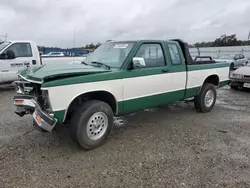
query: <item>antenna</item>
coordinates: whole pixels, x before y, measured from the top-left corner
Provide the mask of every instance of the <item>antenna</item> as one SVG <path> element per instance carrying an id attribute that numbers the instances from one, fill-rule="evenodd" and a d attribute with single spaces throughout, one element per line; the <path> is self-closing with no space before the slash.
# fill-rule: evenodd
<path id="1" fill-rule="evenodd" d="M 0 42 L 2 37 L 3 38 L 5 39 L 2 41 L 7 41 L 7 37 L 8 37 L 7 33 L 4 35 L 0 35 Z"/>
<path id="2" fill-rule="evenodd" d="M 73 50 L 75 48 L 75 44 L 76 36 L 76 26 L 74 26 L 74 30 L 73 43 Z M 75 53 L 73 56 L 73 62 L 74 64 L 74 59 Z"/>
<path id="3" fill-rule="evenodd" d="M 76 26 L 74 26 L 74 35 L 73 44 L 73 48 L 75 48 L 75 44 L 76 34 Z"/>

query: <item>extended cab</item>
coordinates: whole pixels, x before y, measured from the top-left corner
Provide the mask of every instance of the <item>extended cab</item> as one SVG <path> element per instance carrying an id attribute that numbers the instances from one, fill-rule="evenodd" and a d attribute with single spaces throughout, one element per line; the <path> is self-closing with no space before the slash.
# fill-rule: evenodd
<path id="1" fill-rule="evenodd" d="M 18 78 L 17 72 L 24 69 L 29 68 L 33 68 L 39 66 L 43 64 L 54 64 L 59 63 L 59 62 L 64 64 L 71 63 L 78 63 L 84 60 L 86 58 L 84 57 L 52 57 L 54 56 L 48 57 L 41 57 L 36 43 L 32 41 L 26 41 L 22 40 L 24 41 L 8 41 L 0 42 L 0 84 L 12 83 L 12 82 L 17 80 Z"/>
<path id="2" fill-rule="evenodd" d="M 195 108 L 200 112 L 209 112 L 213 107 L 216 101 L 217 94 L 216 89 L 227 85 L 229 80 L 229 63 L 218 63 L 212 60 L 200 61 L 193 60 L 189 54 L 188 45 L 180 40 L 174 39 L 169 41 L 159 40 L 149 40 L 108 42 L 103 44 L 87 57 L 82 64 L 74 65 L 69 65 L 63 64 L 59 66 L 53 65 L 43 65 L 37 68 L 29 68 L 19 73 L 20 80 L 16 82 L 17 94 L 14 98 L 14 104 L 17 108 L 15 113 L 21 116 L 28 114 L 32 114 L 35 125 L 43 130 L 52 131 L 56 124 L 59 125 L 69 124 L 69 129 L 72 137 L 82 148 L 89 149 L 93 149 L 104 143 L 107 139 L 112 129 L 114 116 L 120 116 L 141 110 L 171 103 L 193 97 Z"/>

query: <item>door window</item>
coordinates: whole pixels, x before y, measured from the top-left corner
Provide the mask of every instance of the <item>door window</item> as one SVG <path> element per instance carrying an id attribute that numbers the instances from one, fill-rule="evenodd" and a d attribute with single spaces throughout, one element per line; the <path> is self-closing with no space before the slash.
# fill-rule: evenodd
<path id="1" fill-rule="evenodd" d="M 240 57 L 241 56 L 237 55 L 235 56 L 236 60 L 240 59 Z"/>
<path id="2" fill-rule="evenodd" d="M 145 64 L 146 65 L 142 68 L 153 67 L 158 67 L 165 66 L 165 62 L 163 53 L 162 48 L 160 44 L 142 44 L 135 57 L 139 57 L 144 58 Z"/>
<path id="3" fill-rule="evenodd" d="M 240 59 L 244 59 L 245 58 L 244 55 L 240 55 Z"/>
<path id="4" fill-rule="evenodd" d="M 179 65 L 181 64 L 181 60 L 180 55 L 178 51 L 178 49 L 176 45 L 177 44 L 168 44 L 169 49 L 171 58 L 171 61 L 173 65 Z"/>
<path id="5" fill-rule="evenodd" d="M 12 50 L 15 54 L 16 57 L 32 57 L 32 52 L 30 44 L 26 43 L 16 43 L 12 45 L 7 49 L 6 48 L 6 52 L 8 50 Z"/>

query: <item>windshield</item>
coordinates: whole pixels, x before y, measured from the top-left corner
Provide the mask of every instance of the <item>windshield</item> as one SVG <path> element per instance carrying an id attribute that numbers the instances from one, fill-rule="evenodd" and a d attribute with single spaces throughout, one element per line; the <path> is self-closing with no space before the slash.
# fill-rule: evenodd
<path id="1" fill-rule="evenodd" d="M 93 62 L 97 62 L 103 64 L 104 64 L 112 68 L 119 68 L 123 63 L 128 54 L 131 50 L 135 43 L 133 42 L 111 42 L 109 43 L 105 43 L 100 46 L 84 60 L 85 63 L 90 64 Z"/>
<path id="2" fill-rule="evenodd" d="M 231 55 L 227 54 L 229 55 L 225 54 L 223 55 L 221 55 L 217 58 L 220 59 L 233 59 L 234 57 L 234 55 Z"/>
<path id="3" fill-rule="evenodd" d="M 9 42 L 3 42 L 1 43 L 0 44 L 0 51 L 1 51 L 7 46 L 11 43 Z"/>

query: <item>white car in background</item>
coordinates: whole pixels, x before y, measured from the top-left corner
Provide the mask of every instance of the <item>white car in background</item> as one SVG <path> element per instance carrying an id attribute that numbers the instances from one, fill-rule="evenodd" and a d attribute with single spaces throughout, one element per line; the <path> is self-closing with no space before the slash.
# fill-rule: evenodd
<path id="1" fill-rule="evenodd" d="M 248 59 L 242 54 L 238 53 L 236 54 L 221 54 L 217 59 L 213 59 L 217 62 L 228 62 L 230 65 L 230 69 L 233 70 L 245 65 L 248 63 Z"/>
<path id="2" fill-rule="evenodd" d="M 55 57 L 56 55 L 56 57 L 61 56 L 59 57 L 64 56 L 66 55 L 62 52 L 49 52 L 51 53 L 40 55 L 43 57 L 51 57 L 51 56 Z"/>
<path id="3" fill-rule="evenodd" d="M 232 89 L 238 89 L 249 88 L 250 90 L 250 63 L 248 63 L 248 64 L 244 66 L 237 69 L 238 70 L 233 71 L 232 75 L 230 77 L 230 84 L 229 84 Z"/>

